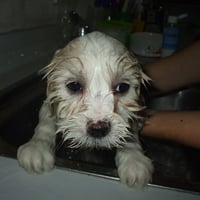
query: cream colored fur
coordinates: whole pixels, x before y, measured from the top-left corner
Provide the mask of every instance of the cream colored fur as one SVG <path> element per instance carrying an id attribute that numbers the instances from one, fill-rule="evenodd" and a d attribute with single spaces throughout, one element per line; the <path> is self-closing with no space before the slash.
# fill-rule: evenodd
<path id="1" fill-rule="evenodd" d="M 143 153 L 138 138 L 138 132 L 141 125 L 142 119 L 138 113 L 144 108 L 140 103 L 140 89 L 141 85 L 148 81 L 148 77 L 143 73 L 137 60 L 120 42 L 100 32 L 93 32 L 70 42 L 66 47 L 56 52 L 52 61 L 48 66 L 44 68 L 48 84 L 47 91 L 47 97 L 42 106 L 39 116 L 39 122 L 36 128 L 33 138 L 27 143 L 21 146 L 18 150 L 18 158 L 20 165 L 30 172 L 40 173 L 51 170 L 54 166 L 55 137 L 58 132 L 63 133 L 63 140 L 71 140 L 71 147 L 77 148 L 83 146 L 90 148 L 117 148 L 117 152 L 115 157 L 119 175 L 121 181 L 132 187 L 143 188 L 151 179 L 153 168 L 151 161 Z M 103 120 L 109 128 L 109 132 L 105 136 L 95 137 L 88 134 L 88 127 L 90 122 L 96 123 Z M 77 83 L 81 85 L 80 90 L 73 92 L 68 85 L 72 83 Z M 121 82 L 130 87 L 125 92 L 121 92 Z"/>

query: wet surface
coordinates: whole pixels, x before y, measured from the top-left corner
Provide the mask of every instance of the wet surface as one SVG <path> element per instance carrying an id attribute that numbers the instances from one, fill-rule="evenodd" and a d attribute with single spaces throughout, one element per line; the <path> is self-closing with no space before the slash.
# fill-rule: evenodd
<path id="1" fill-rule="evenodd" d="M 1 155 L 13 156 L 14 158 L 16 155 L 16 150 L 18 146 L 28 141 L 32 136 L 34 132 L 34 129 L 38 122 L 38 113 L 43 101 L 45 97 L 45 83 L 36 79 L 27 84 L 17 88 L 9 94 L 4 94 L 0 99 L 1 104 L 0 115 L 0 136 L 1 140 L 8 144 L 9 147 L 13 147 L 13 154 L 11 154 L 6 145 L 1 145 L 0 151 Z M 189 148 L 176 144 L 158 140 L 154 140 L 146 138 L 140 138 L 146 155 L 150 157 L 153 161 L 155 168 L 153 179 L 153 184 L 182 189 L 200 192 L 200 171 L 199 173 L 200 165 L 200 150 Z M 110 151 L 106 150 L 76 149 L 72 149 L 68 148 L 66 143 L 62 145 L 58 136 L 57 141 L 57 149 L 56 153 L 57 157 L 57 166 L 64 168 L 70 168 L 95 174 L 100 175 L 108 176 L 112 178 L 117 178 L 117 174 L 114 160 L 115 150 Z"/>

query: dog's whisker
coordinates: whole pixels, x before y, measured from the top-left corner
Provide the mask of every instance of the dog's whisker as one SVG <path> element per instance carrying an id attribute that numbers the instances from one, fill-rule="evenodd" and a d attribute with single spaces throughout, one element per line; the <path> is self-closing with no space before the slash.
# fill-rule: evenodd
<path id="1" fill-rule="evenodd" d="M 132 136 L 132 134 L 127 130 L 119 132 L 119 136 L 109 136 L 102 139 L 101 140 L 92 138 L 88 136 L 82 136 L 79 138 L 78 138 L 74 135 L 71 134 L 69 130 L 69 127 L 66 127 L 66 128 L 62 130 L 63 134 L 64 141 L 70 141 L 70 147 L 79 147 L 84 146 L 89 147 L 102 148 L 102 147 L 110 149 L 113 147 L 122 147 L 126 144 L 127 140 L 127 138 L 131 138 Z"/>

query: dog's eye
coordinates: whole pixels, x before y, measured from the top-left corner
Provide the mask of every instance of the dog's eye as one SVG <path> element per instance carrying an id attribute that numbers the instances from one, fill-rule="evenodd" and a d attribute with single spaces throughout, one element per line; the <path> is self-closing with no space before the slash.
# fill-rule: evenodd
<path id="1" fill-rule="evenodd" d="M 128 91 L 130 86 L 129 84 L 125 83 L 122 82 L 122 83 L 117 84 L 114 91 L 116 93 L 124 93 Z"/>
<path id="2" fill-rule="evenodd" d="M 81 90 L 82 90 L 82 85 L 78 82 L 71 82 L 66 85 L 66 86 L 69 90 L 73 92 L 77 92 Z"/>

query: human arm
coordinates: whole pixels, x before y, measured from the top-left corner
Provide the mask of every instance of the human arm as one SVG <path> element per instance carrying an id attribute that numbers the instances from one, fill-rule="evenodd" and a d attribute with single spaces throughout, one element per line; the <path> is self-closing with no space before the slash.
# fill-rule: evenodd
<path id="1" fill-rule="evenodd" d="M 169 57 L 161 59 L 155 62 L 144 65 L 144 70 L 148 76 L 152 79 L 152 85 L 158 93 L 163 93 L 171 91 L 177 89 L 186 87 L 195 84 L 200 83 L 200 41 L 195 42 L 188 47 L 181 51 L 176 53 Z M 146 136 L 175 141 L 183 144 L 195 147 L 200 148 L 200 111 L 152 111 L 144 126 L 141 134 Z"/>
<path id="2" fill-rule="evenodd" d="M 155 89 L 161 93 L 169 92 L 170 91 L 192 85 L 198 83 L 200 83 L 200 40 L 199 40 L 186 48 L 176 53 L 169 57 L 160 59 L 158 61 L 150 63 L 144 65 L 143 69 L 148 76 L 152 79 L 152 85 Z"/>
<path id="3" fill-rule="evenodd" d="M 172 141 L 196 148 L 200 148 L 200 111 L 152 111 L 149 113 L 149 117 L 146 121 L 141 133 L 143 135 L 150 137 Z"/>

